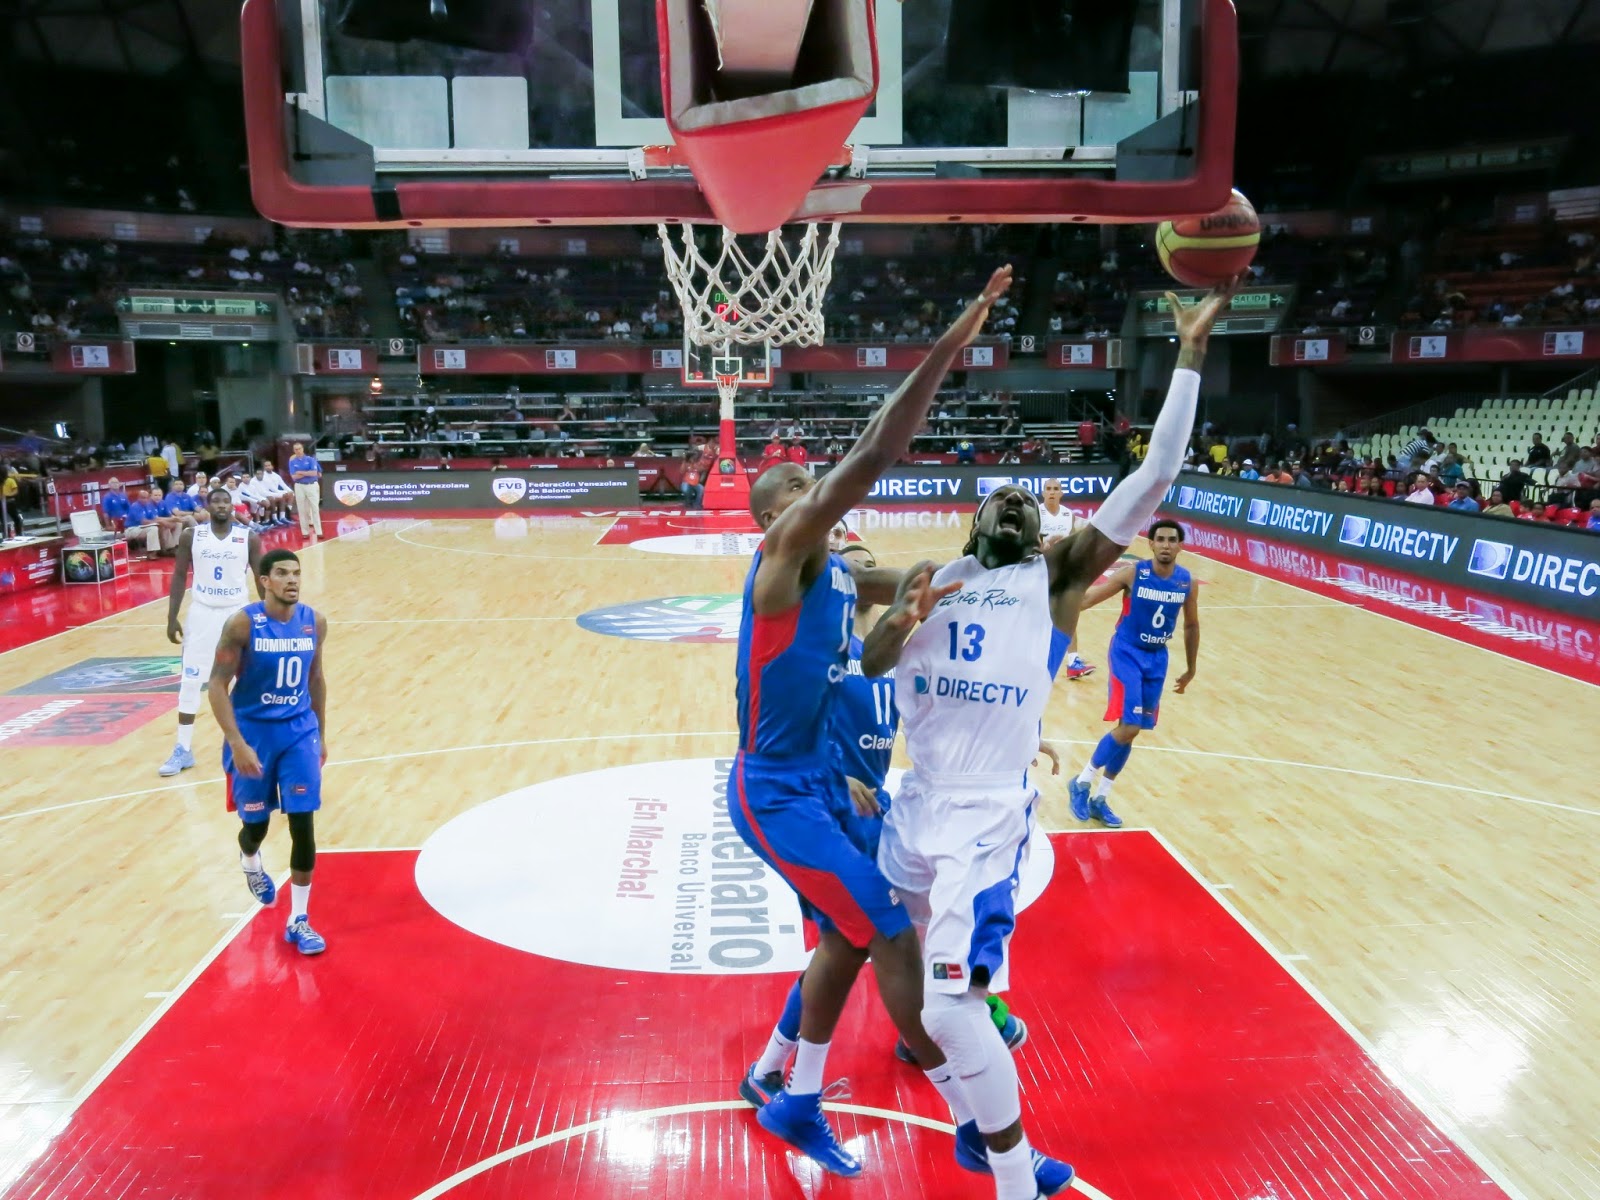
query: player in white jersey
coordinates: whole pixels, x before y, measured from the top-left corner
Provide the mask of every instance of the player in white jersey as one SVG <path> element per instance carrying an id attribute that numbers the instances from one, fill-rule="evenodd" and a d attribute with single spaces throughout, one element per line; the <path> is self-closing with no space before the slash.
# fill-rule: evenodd
<path id="1" fill-rule="evenodd" d="M 993 1172 L 998 1200 L 1032 1200 L 1067 1188 L 1072 1169 L 1032 1151 L 1023 1132 L 1017 1070 L 988 1013 L 987 993 L 1004 988 L 1010 936 L 1015 924 L 1015 892 L 1038 798 L 1028 779 L 1053 673 L 1074 630 L 1086 591 L 1145 527 L 1179 471 L 1195 417 L 1202 363 L 1211 326 L 1232 292 L 1222 288 L 1190 308 L 1167 296 L 1182 345 L 1166 401 L 1156 421 L 1145 462 L 1118 485 L 1085 527 L 1041 551 L 1038 501 L 1023 489 L 1009 485 L 990 494 L 978 508 L 964 557 L 936 571 L 921 568 L 907 575 L 895 604 L 864 641 L 862 669 L 869 676 L 895 669 L 900 709 L 912 765 L 885 819 L 878 866 L 924 933 L 923 1026 L 958 1077 L 967 1112 L 957 1112 L 957 1160 L 963 1167 Z M 942 589 L 957 581 L 961 590 L 941 596 Z"/>
<path id="2" fill-rule="evenodd" d="M 1046 549 L 1087 523 L 1061 504 L 1063 489 L 1059 479 L 1047 479 L 1042 486 L 1040 517 L 1040 533 L 1042 544 Z M 1066 674 L 1068 679 L 1075 680 L 1093 673 L 1096 667 L 1083 662 L 1074 643 L 1068 647 L 1066 659 Z"/>
<path id="3" fill-rule="evenodd" d="M 257 534 L 234 521 L 234 498 L 225 487 L 213 488 L 206 497 L 207 522 L 184 531 L 179 541 L 169 596 L 167 635 L 172 644 L 182 644 L 182 672 L 179 691 L 177 743 L 158 773 L 167 778 L 196 765 L 192 751 L 193 731 L 204 681 L 209 677 L 218 642 L 228 617 L 242 608 L 249 601 L 249 579 L 255 579 L 256 594 L 260 596 L 260 544 Z M 194 580 L 186 630 L 178 619 L 192 565 Z"/>

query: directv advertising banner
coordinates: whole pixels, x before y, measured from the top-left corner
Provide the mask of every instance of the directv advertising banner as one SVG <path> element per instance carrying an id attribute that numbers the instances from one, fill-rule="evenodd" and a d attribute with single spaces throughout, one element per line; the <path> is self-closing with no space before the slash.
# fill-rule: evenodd
<path id="1" fill-rule="evenodd" d="M 1600 534 L 1518 520 L 1485 517 L 1404 503 L 1185 473 L 1166 495 L 1161 514 L 1317 547 L 1380 566 L 1402 567 L 1417 575 L 1503 595 L 1592 619 L 1600 618 Z"/>
<path id="2" fill-rule="evenodd" d="M 937 502 L 950 503 L 977 503 L 998 487 L 1009 484 L 1021 485 L 1038 496 L 1046 480 L 1060 480 L 1066 502 L 1103 499 L 1116 481 L 1114 464 L 1097 466 L 1071 465 L 953 466 L 901 466 L 892 468 L 878 480 L 865 503 Z M 827 472 L 829 465 L 816 468 L 819 476 Z"/>
<path id="3" fill-rule="evenodd" d="M 385 512 L 430 512 L 434 511 L 561 508 L 631 508 L 639 503 L 637 470 L 584 468 L 511 471 L 444 471 L 420 470 L 356 471 L 324 474 L 322 484 L 324 512 L 345 509 Z"/>

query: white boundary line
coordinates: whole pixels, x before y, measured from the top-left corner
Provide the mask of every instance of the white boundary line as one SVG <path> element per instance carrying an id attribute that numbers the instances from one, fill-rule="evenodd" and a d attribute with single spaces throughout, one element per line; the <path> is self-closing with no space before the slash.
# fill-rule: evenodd
<path id="1" fill-rule="evenodd" d="M 666 1106 L 614 1114 L 542 1135 L 492 1155 L 457 1172 L 417 1195 L 414 1200 L 436 1200 L 459 1186 L 507 1162 L 546 1147 L 616 1126 L 680 1115 L 742 1110 L 753 1111 L 744 1100 L 722 1100 Z M 948 1122 L 898 1111 L 845 1103 L 823 1103 L 826 1111 L 882 1119 L 953 1135 L 956 1128 Z M 1091 1200 L 1111 1200 L 1106 1194 L 1075 1176 L 1070 1187 Z"/>
<path id="2" fill-rule="evenodd" d="M 1344 609 L 1382 618 L 1400 624 L 1409 629 L 1449 640 L 1454 644 L 1484 651 L 1510 662 L 1516 663 L 1556 678 L 1567 679 L 1592 687 L 1600 688 L 1600 678 L 1591 679 L 1558 671 L 1500 649 L 1459 638 L 1446 631 L 1429 628 L 1409 620 L 1403 616 L 1364 606 L 1340 597 L 1328 597 L 1306 585 L 1240 566 L 1205 551 L 1186 548 L 1187 552 L 1219 565 L 1239 571 L 1252 578 L 1283 585 L 1326 600 L 1330 599 Z"/>
<path id="3" fill-rule="evenodd" d="M 1427 778 L 1401 776 L 1334 765 L 1170 746 L 1140 746 L 1141 750 L 1180 755 L 1215 758 L 1231 761 L 1336 773 L 1391 782 L 1416 785 L 1511 801 L 1589 816 L 1600 817 L 1600 809 L 1593 809 Z M 1043 739 L 1057 745 L 1094 746 L 1099 741 L 1050 736 Z"/>
<path id="4" fill-rule="evenodd" d="M 1372 1043 L 1300 970 L 1290 958 L 1279 952 L 1260 930 L 1190 863 L 1171 841 L 1153 828 L 1145 831 L 1165 850 L 1258 945 L 1270 955 L 1283 971 L 1319 1005 L 1357 1045 L 1378 1070 L 1433 1124 L 1465 1154 L 1512 1200 L 1528 1200 L 1527 1195 L 1500 1170 L 1466 1135 L 1457 1123 L 1443 1114 L 1425 1094 L 1405 1076 L 1386 1067 Z"/>

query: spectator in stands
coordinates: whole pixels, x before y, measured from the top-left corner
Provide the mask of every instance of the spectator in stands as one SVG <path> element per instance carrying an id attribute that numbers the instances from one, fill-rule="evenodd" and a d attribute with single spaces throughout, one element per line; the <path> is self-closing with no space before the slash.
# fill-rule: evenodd
<path id="1" fill-rule="evenodd" d="M 113 477 L 107 481 L 106 488 L 100 503 L 102 513 L 109 528 L 116 529 L 121 528 L 128 518 L 130 505 L 130 501 L 119 479 Z"/>
<path id="2" fill-rule="evenodd" d="M 167 465 L 169 478 L 175 482 L 181 477 L 181 455 L 178 447 L 173 439 L 168 438 L 163 441 L 160 453 Z"/>
<path id="3" fill-rule="evenodd" d="M 1419 472 L 1413 476 L 1406 495 L 1402 498 L 1404 503 L 1434 505 L 1435 497 L 1427 475 Z"/>
<path id="4" fill-rule="evenodd" d="M 1453 488 L 1453 497 L 1446 506 L 1453 510 L 1477 513 L 1481 510 L 1478 503 L 1471 495 L 1471 485 L 1465 481 L 1457 481 Z"/>
<path id="5" fill-rule="evenodd" d="M 1369 474 L 1362 479 L 1358 490 L 1360 494 L 1377 499 L 1384 499 L 1388 497 L 1388 493 L 1385 489 L 1383 480 L 1379 475 Z"/>
<path id="6" fill-rule="evenodd" d="M 1404 464 L 1409 465 L 1420 457 L 1425 458 L 1431 451 L 1433 440 L 1431 432 L 1425 428 L 1419 430 L 1417 436 L 1404 446 L 1399 453 L 1399 460 Z"/>
<path id="7" fill-rule="evenodd" d="M 798 438 L 793 438 L 786 451 L 786 457 L 788 461 L 800 466 L 806 466 L 809 460 L 809 455 L 802 441 Z"/>
<path id="8" fill-rule="evenodd" d="M 633 457 L 643 457 L 647 458 L 659 456 L 650 441 L 647 439 L 642 441 L 633 453 Z"/>
<path id="9" fill-rule="evenodd" d="M 202 505 L 205 496 L 209 490 L 209 481 L 206 472 L 202 470 L 197 470 L 192 481 L 186 490 L 189 495 L 200 498 Z"/>
<path id="10" fill-rule="evenodd" d="M 1560 448 L 1553 465 L 1557 471 L 1564 474 L 1574 467 L 1581 455 L 1583 449 L 1578 446 L 1573 434 L 1569 431 L 1563 434 Z"/>
<path id="11" fill-rule="evenodd" d="M 160 452 L 159 447 L 147 454 L 146 461 L 147 473 L 152 482 L 159 487 L 164 485 L 172 479 L 172 475 L 169 464 L 165 456 Z"/>
<path id="12" fill-rule="evenodd" d="M 1534 431 L 1526 459 L 1526 465 L 1530 467 L 1547 467 L 1551 465 L 1551 451 L 1549 446 L 1543 441 L 1542 434 Z"/>
<path id="13" fill-rule="evenodd" d="M 788 461 L 785 449 L 775 431 L 771 438 L 764 448 L 758 468 L 758 475 L 773 466 Z"/>
<path id="14" fill-rule="evenodd" d="M 1257 481 L 1261 478 L 1259 473 L 1253 460 L 1249 458 L 1245 458 L 1241 465 L 1241 469 L 1238 473 L 1238 477 L 1243 480 Z"/>
<path id="15" fill-rule="evenodd" d="M 1264 482 L 1292 486 L 1294 482 L 1294 476 L 1288 469 L 1285 461 L 1279 460 L 1263 479 Z"/>
<path id="16" fill-rule="evenodd" d="M 959 464 L 973 464 L 976 460 L 976 445 L 968 438 L 963 437 L 955 443 L 953 450 Z"/>
<path id="17" fill-rule="evenodd" d="M 1210 474 L 1209 461 L 1201 458 L 1198 453 L 1190 451 L 1180 469 L 1185 472 L 1192 472 Z"/>
<path id="18" fill-rule="evenodd" d="M 1587 517 L 1583 524 L 1583 528 L 1592 531 L 1600 532 L 1600 498 L 1594 498 L 1590 503 Z"/>
<path id="19" fill-rule="evenodd" d="M 681 489 L 684 499 L 685 508 L 697 510 L 703 507 L 704 495 L 704 487 L 702 483 L 702 457 L 697 447 L 690 446 L 683 455 Z"/>
<path id="20" fill-rule="evenodd" d="M 1511 517 L 1515 515 L 1511 507 L 1506 501 L 1501 490 L 1497 488 L 1492 490 L 1486 506 L 1482 511 L 1484 515 L 1504 517 Z"/>
<path id="21" fill-rule="evenodd" d="M 1522 460 L 1511 460 L 1508 469 L 1499 482 L 1499 489 L 1507 501 L 1514 503 L 1521 501 L 1526 489 L 1533 481 L 1531 475 L 1522 470 Z"/>

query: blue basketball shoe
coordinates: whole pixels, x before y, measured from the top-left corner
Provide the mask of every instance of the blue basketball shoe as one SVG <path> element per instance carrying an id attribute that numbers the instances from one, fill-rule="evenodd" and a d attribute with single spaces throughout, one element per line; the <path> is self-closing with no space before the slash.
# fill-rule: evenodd
<path id="1" fill-rule="evenodd" d="M 1090 802 L 1089 816 L 1098 821 L 1108 828 L 1115 829 L 1123 827 L 1123 820 L 1110 807 L 1107 799 L 1103 797 L 1097 797 Z"/>
<path id="2" fill-rule="evenodd" d="M 755 1072 L 755 1064 L 740 1082 L 739 1089 L 740 1096 L 757 1109 L 763 1107 L 784 1089 L 784 1077 L 782 1071 L 775 1071 L 758 1077 Z"/>
<path id="3" fill-rule="evenodd" d="M 760 1125 L 810 1158 L 831 1173 L 847 1177 L 858 1175 L 862 1169 L 861 1162 L 843 1148 L 822 1111 L 820 1095 L 780 1091 L 758 1110 L 756 1116 Z"/>
<path id="4" fill-rule="evenodd" d="M 252 869 L 245 866 L 244 873 L 249 890 L 261 904 L 269 906 L 274 903 L 276 895 L 275 885 L 270 875 L 262 868 Z"/>
<path id="5" fill-rule="evenodd" d="M 302 955 L 316 955 L 326 951 L 326 943 L 324 938 L 310 927 L 306 916 L 297 916 L 285 929 L 285 941 L 296 945 Z"/>
<path id="6" fill-rule="evenodd" d="M 956 1135 L 955 1156 L 959 1166 L 974 1173 L 993 1174 L 987 1159 L 987 1150 L 975 1121 L 970 1121 L 958 1127 Z M 1033 1149 L 1032 1154 L 1036 1185 L 1041 1195 L 1048 1197 L 1054 1196 L 1069 1188 L 1075 1175 L 1072 1166 Z"/>
<path id="7" fill-rule="evenodd" d="M 1080 821 L 1086 821 L 1090 819 L 1091 811 L 1091 797 L 1089 785 L 1075 778 L 1069 782 L 1068 787 L 1070 808 L 1074 817 Z"/>

